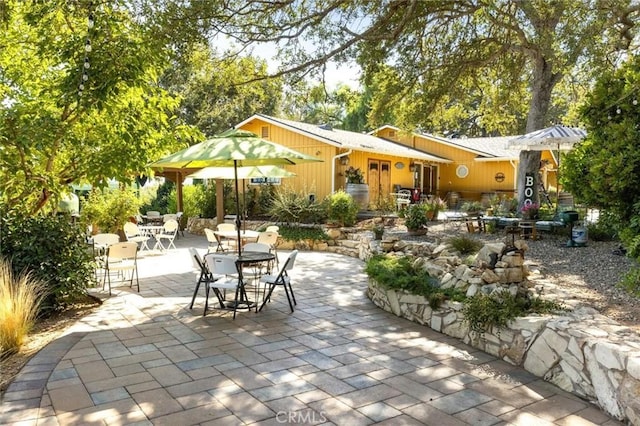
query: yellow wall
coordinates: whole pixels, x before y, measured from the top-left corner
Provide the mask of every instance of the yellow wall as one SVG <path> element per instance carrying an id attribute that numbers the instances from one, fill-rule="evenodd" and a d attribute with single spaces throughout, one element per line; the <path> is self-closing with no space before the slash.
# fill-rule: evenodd
<path id="1" fill-rule="evenodd" d="M 286 166 L 287 170 L 297 174 L 295 177 L 282 180 L 282 186 L 289 186 L 296 190 L 302 190 L 316 195 L 316 199 L 320 200 L 331 193 L 331 183 L 332 163 L 335 156 L 346 151 L 299 133 L 281 127 L 256 118 L 250 122 L 245 124 L 241 128 L 263 136 L 262 127 L 268 127 L 268 135 L 266 139 L 306 154 L 314 156 L 324 161 L 317 163 L 307 163 L 298 165 Z M 344 189 L 346 183 L 344 172 L 350 166 L 363 170 L 365 177 L 365 183 L 369 183 L 367 173 L 369 159 L 388 160 L 391 164 L 391 191 L 393 191 L 393 185 L 397 184 L 408 187 L 413 187 L 413 176 L 409 168 L 410 159 L 406 158 L 358 151 L 349 154 L 349 164 L 345 167 L 336 160 L 334 180 L 335 179 L 335 190 Z M 399 169 L 394 166 L 399 162 L 404 163 L 404 168 Z"/>
<path id="2" fill-rule="evenodd" d="M 425 137 L 404 132 L 394 129 L 385 128 L 378 132 L 378 136 L 393 140 L 403 144 L 437 156 L 452 160 L 453 164 L 439 164 L 438 196 L 445 199 L 450 192 L 457 192 L 461 198 L 473 200 L 480 200 L 485 193 L 496 193 L 514 196 L 515 180 L 517 161 L 513 165 L 508 161 L 494 161 L 488 162 L 476 161 L 478 154 L 439 142 Z M 457 168 L 462 165 L 466 166 L 469 172 L 466 178 L 459 178 L 456 173 Z M 497 172 L 504 174 L 504 180 L 500 182 L 495 181 Z"/>
<path id="3" fill-rule="evenodd" d="M 454 163 L 441 165 L 439 187 L 441 197 L 450 192 L 458 192 L 463 199 L 480 200 L 485 193 L 498 193 L 513 197 L 515 185 L 516 163 L 512 164 L 508 161 L 477 161 L 478 154 L 423 137 L 414 135 L 412 146 L 430 153 L 450 159 Z M 468 168 L 468 175 L 464 178 L 458 177 L 456 171 L 461 164 Z M 496 181 L 496 176 L 499 172 L 505 176 L 502 182 Z"/>
<path id="4" fill-rule="evenodd" d="M 402 132 L 396 129 L 385 128 L 378 132 L 377 136 L 392 140 L 437 156 L 452 160 L 451 164 L 438 163 L 437 195 L 445 200 L 449 193 L 456 192 L 461 199 L 480 200 L 488 193 L 496 193 L 508 196 L 515 196 L 515 179 L 518 162 L 500 161 L 476 161 L 477 154 L 421 136 Z M 332 164 L 335 156 L 345 151 L 315 139 L 256 118 L 242 127 L 261 136 L 263 127 L 267 127 L 268 135 L 266 139 L 318 158 L 324 162 L 285 166 L 286 169 L 297 174 L 294 178 L 284 179 L 281 184 L 310 193 L 314 193 L 318 201 L 331 193 Z M 366 183 L 370 183 L 367 173 L 369 159 L 390 161 L 390 191 L 393 192 L 395 186 L 414 187 L 414 176 L 409 166 L 412 159 L 401 157 L 357 151 L 349 154 L 349 164 L 345 166 L 336 161 L 334 179 L 336 190 L 345 188 L 344 172 L 349 167 L 359 168 L 364 171 Z M 542 153 L 542 160 L 548 159 L 550 163 L 548 172 L 543 174 L 543 180 L 547 188 L 556 189 L 556 163 L 548 150 Z M 468 177 L 460 178 L 455 174 L 459 165 L 465 165 L 469 171 Z M 504 179 L 501 183 L 496 181 L 496 173 L 504 173 Z M 404 167 L 400 168 L 396 167 L 396 163 L 402 163 Z"/>

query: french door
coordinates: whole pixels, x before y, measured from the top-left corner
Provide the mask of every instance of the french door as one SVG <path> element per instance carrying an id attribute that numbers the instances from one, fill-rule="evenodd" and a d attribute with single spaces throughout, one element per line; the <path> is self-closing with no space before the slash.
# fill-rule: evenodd
<path id="1" fill-rule="evenodd" d="M 391 161 L 368 159 L 368 173 L 367 180 L 369 187 L 369 202 L 375 206 L 380 204 L 381 198 L 386 199 L 387 198 L 391 188 Z"/>

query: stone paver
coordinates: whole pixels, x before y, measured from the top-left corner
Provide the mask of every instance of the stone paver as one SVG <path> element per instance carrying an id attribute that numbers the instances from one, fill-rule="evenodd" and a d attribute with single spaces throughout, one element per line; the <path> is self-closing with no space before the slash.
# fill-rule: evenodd
<path id="1" fill-rule="evenodd" d="M 187 246 L 206 251 L 206 238 L 188 235 L 177 240 L 178 249 L 160 253 L 145 253 L 140 262 L 141 293 L 126 287 L 113 287 L 113 297 L 106 297 L 99 311 L 81 320 L 62 337 L 51 343 L 30 361 L 3 396 L 0 424 L 134 424 L 169 425 L 306 424 L 366 425 L 370 424 L 485 425 L 613 425 L 620 424 L 591 404 L 565 392 L 527 372 L 427 328 L 396 317 L 375 307 L 365 296 L 367 281 L 361 260 L 330 253 L 301 252 L 291 274 L 297 302 L 295 313 L 291 313 L 284 293 L 279 287 L 261 313 L 239 312 L 234 322 L 230 313 L 212 310 L 203 318 L 204 288 L 192 310 L 188 309 L 195 281 Z"/>

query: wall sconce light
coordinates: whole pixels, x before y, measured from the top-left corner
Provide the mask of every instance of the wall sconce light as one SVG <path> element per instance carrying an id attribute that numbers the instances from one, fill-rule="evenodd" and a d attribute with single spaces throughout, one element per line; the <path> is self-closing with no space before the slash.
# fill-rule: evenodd
<path id="1" fill-rule="evenodd" d="M 346 166 L 348 165 L 350 160 L 349 161 L 349 156 L 342 156 L 344 157 L 340 157 L 340 164 L 344 166 Z"/>

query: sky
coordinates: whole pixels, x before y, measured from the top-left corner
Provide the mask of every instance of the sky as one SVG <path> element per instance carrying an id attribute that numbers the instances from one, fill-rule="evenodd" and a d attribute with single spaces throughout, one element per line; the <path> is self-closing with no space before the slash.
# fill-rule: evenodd
<path id="1" fill-rule="evenodd" d="M 338 64 L 331 62 L 327 64 L 325 75 L 325 81 L 329 90 L 334 89 L 340 84 L 345 84 L 354 89 L 360 88 L 359 78 L 361 71 L 357 64 Z M 264 59 L 268 65 L 268 71 L 272 73 L 276 72 L 280 63 L 277 58 L 277 52 L 275 43 L 263 43 L 256 47 L 250 52 L 252 56 L 258 57 Z M 231 44 L 227 39 L 216 37 L 214 43 L 217 49 L 222 50 L 229 48 Z M 321 83 L 319 78 L 311 81 Z"/>

